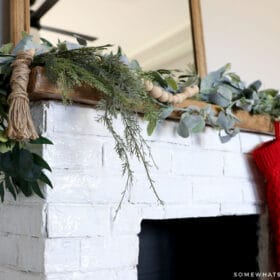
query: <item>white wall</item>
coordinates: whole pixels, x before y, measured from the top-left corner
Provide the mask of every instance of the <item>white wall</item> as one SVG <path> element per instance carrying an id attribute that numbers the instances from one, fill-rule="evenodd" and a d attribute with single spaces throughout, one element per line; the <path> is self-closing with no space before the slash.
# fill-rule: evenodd
<path id="1" fill-rule="evenodd" d="M 201 0 L 207 57 L 208 71 L 213 70 L 228 62 L 232 63 L 233 69 L 249 82 L 255 79 L 261 79 L 266 87 L 280 88 L 279 70 L 280 56 L 280 24 L 279 20 L 280 0 Z"/>

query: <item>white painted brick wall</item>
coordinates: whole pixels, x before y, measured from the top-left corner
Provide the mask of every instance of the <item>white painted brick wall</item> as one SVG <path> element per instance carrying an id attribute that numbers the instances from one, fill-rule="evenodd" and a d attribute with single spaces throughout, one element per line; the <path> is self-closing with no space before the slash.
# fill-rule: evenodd
<path id="1" fill-rule="evenodd" d="M 123 268 L 119 269 L 105 269 L 97 270 L 93 272 L 78 272 L 70 273 L 52 274 L 48 274 L 46 280 L 97 280 L 102 279 L 107 280 L 121 280 L 119 279 L 128 280 L 137 280 L 137 272 L 136 268 Z"/>
<path id="2" fill-rule="evenodd" d="M 86 236 L 105 235 L 109 234 L 110 230 L 110 208 L 107 206 L 102 206 L 71 204 L 67 205 L 63 204 L 48 204 L 48 215 L 47 219 L 48 225 L 48 237 L 79 237 Z"/>
<path id="3" fill-rule="evenodd" d="M 176 133 L 176 122 L 167 121 L 162 123 L 153 136 L 147 136 L 145 121 L 140 121 L 144 136 L 150 144 L 158 169 L 153 168 L 152 172 L 158 194 L 165 203 L 164 206 L 159 205 L 147 181 L 143 167 L 133 158 L 132 165 L 135 172 L 135 184 L 129 192 L 114 222 L 113 218 L 126 180 L 120 176 L 121 164 L 113 148 L 113 139 L 104 127 L 95 121 L 100 113 L 93 108 L 81 105 L 65 106 L 61 103 L 52 101 L 33 103 L 32 111 L 40 132 L 54 141 L 54 146 L 47 145 L 37 152 L 42 153 L 54 170 L 50 175 L 55 189 L 46 188 L 47 199 L 43 201 L 37 198 L 26 199 L 21 195 L 16 203 L 8 194 L 6 203 L 0 205 L 0 280 L 125 280 L 136 280 L 139 245 L 138 237 L 143 219 L 162 219 L 232 215 L 244 215 L 262 213 L 264 198 L 264 182 L 253 163 L 250 152 L 255 146 L 271 137 L 243 132 L 226 144 L 220 144 L 217 131 L 207 128 L 205 133 L 192 136 L 187 139 L 180 138 Z M 117 131 L 122 131 L 121 120 L 116 120 Z"/>
<path id="4" fill-rule="evenodd" d="M 56 238 L 54 239 L 50 238 L 46 240 L 44 257 L 45 255 L 45 271 L 48 273 L 58 272 L 79 271 L 80 265 L 80 240 L 77 238 L 70 239 L 68 238 Z"/>
<path id="5" fill-rule="evenodd" d="M 18 267 L 22 270 L 24 270 L 41 273 L 44 269 L 44 257 L 45 245 L 45 241 L 43 238 L 29 237 L 21 236 L 17 238 L 18 254 Z"/>
<path id="6" fill-rule="evenodd" d="M 28 271 L 23 271 L 17 270 L 14 268 L 8 269 L 10 268 L 1 268 L 0 266 L 0 279 L 3 280 L 44 280 L 46 279 L 44 274 L 40 273 L 36 273 Z"/>
<path id="7" fill-rule="evenodd" d="M 187 150 L 186 148 L 180 147 L 175 147 L 172 154 L 172 173 L 176 175 L 202 176 L 207 176 L 211 177 L 214 176 L 221 176 L 223 173 L 223 153 L 219 151 L 207 151 L 209 150 L 197 151 Z"/>
<path id="8" fill-rule="evenodd" d="M 106 237 L 84 238 L 81 242 L 81 269 L 84 271 L 90 271 L 98 269 L 112 268 L 131 267 L 136 266 L 138 262 L 138 239 L 137 235 L 124 236 L 122 235 L 114 238 Z"/>
<path id="9" fill-rule="evenodd" d="M 40 237 L 44 232 L 43 223 L 42 223 L 44 216 L 44 205 L 36 204 L 32 205 L 10 204 L 8 205 L 3 203 L 0 207 L 0 233 L 9 233 L 30 236 Z"/>
<path id="10" fill-rule="evenodd" d="M 8 234 L 2 234 L 0 237 L 0 266 L 16 267 L 18 263 L 18 255 L 19 257 L 17 242 L 17 237 L 7 233 Z"/>

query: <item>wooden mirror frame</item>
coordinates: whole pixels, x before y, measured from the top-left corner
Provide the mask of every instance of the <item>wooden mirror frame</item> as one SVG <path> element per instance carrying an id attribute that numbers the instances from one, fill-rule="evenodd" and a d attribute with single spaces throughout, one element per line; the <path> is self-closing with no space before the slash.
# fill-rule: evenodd
<path id="1" fill-rule="evenodd" d="M 202 18 L 200 0 L 189 0 L 194 50 L 195 63 L 197 68 L 198 74 L 202 77 L 207 74 L 206 59 L 203 31 Z M 10 0 L 10 27 L 11 41 L 15 44 L 21 39 L 22 31 L 29 33 L 30 29 L 30 4 L 29 0 Z M 61 99 L 61 95 L 57 88 L 46 79 L 42 69 L 33 69 L 31 73 L 29 87 L 29 96 L 31 100 L 52 99 Z M 237 110 L 236 115 L 241 122 L 238 125 L 242 130 L 259 133 L 274 134 L 273 123 L 268 115 L 251 115 L 247 112 L 242 110 Z M 83 93 L 77 91 L 73 94 L 69 94 L 73 101 L 89 104 L 96 104 L 100 98 L 97 92 L 94 96 L 91 92 Z M 195 105 L 201 108 L 205 107 L 208 104 L 204 102 L 187 99 L 177 107 L 186 107 L 190 105 Z M 177 119 L 181 117 L 175 112 L 169 117 L 173 119 Z M 217 106 L 212 104 L 212 107 L 217 113 L 222 109 Z"/>
<path id="2" fill-rule="evenodd" d="M 190 12 L 192 29 L 194 53 L 195 62 L 198 72 L 200 76 L 205 76 L 207 73 L 206 62 L 205 49 L 203 35 L 203 29 L 201 13 L 200 0 L 189 0 L 190 4 Z M 30 0 L 10 0 L 10 27 L 11 41 L 16 44 L 21 39 L 21 35 L 22 31 L 29 33 L 30 29 Z"/>
<path id="3" fill-rule="evenodd" d="M 193 46 L 194 52 L 195 62 L 197 69 L 198 74 L 202 77 L 204 77 L 207 73 L 206 57 L 204 39 L 203 26 L 201 9 L 200 0 L 189 0 L 190 5 L 191 27 L 192 25 Z"/>
<path id="4" fill-rule="evenodd" d="M 30 0 L 10 0 L 10 33 L 11 43 L 12 41 L 15 45 L 16 44 L 21 40 L 22 36 L 22 31 L 24 31 L 28 33 L 30 32 Z"/>

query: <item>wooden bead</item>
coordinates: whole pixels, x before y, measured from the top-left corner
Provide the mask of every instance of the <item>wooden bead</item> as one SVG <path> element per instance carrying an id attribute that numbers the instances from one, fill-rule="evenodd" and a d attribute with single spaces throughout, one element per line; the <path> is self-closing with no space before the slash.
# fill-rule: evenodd
<path id="1" fill-rule="evenodd" d="M 151 91 L 152 90 L 154 86 L 152 82 L 149 80 L 145 80 L 144 83 L 146 90 L 147 91 Z"/>
<path id="2" fill-rule="evenodd" d="M 178 94 L 178 103 L 182 103 L 187 97 L 185 94 Z"/>
<path id="3" fill-rule="evenodd" d="M 159 97 L 161 97 L 163 93 L 163 89 L 157 86 L 153 86 L 152 90 L 150 92 L 151 96 L 155 98 L 155 99 L 159 99 Z"/>
<path id="4" fill-rule="evenodd" d="M 169 103 L 173 103 L 174 95 L 173 95 L 169 93 L 169 98 L 167 102 Z"/>
<path id="5" fill-rule="evenodd" d="M 193 96 L 199 92 L 199 90 L 198 86 L 187 87 L 180 93 L 178 93 L 174 95 L 166 91 L 162 88 L 157 86 L 154 86 L 152 82 L 148 80 L 145 80 L 144 83 L 146 90 L 150 92 L 150 94 L 153 98 L 157 99 L 162 102 L 166 102 L 175 104 L 179 104 L 183 102 L 188 98 L 189 98 Z"/>
<path id="6" fill-rule="evenodd" d="M 188 98 L 193 96 L 199 92 L 199 90 L 198 86 L 194 86 L 192 87 L 186 87 L 183 92 L 187 95 Z"/>
<path id="7" fill-rule="evenodd" d="M 169 93 L 163 90 L 163 94 L 158 98 L 161 102 L 167 102 L 169 98 Z"/>
<path id="8" fill-rule="evenodd" d="M 173 98 L 173 102 L 174 104 L 178 104 L 179 102 L 179 97 L 176 95 L 174 95 Z"/>

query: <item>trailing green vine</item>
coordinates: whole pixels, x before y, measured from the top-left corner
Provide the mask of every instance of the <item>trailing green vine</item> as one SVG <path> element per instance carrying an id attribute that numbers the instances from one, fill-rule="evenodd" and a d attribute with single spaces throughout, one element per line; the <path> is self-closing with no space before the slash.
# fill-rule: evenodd
<path id="1" fill-rule="evenodd" d="M 32 67 L 41 66 L 45 68 L 48 79 L 59 87 L 63 95 L 64 102 L 71 102 L 68 93 L 73 92 L 76 87 L 88 86 L 96 89 L 103 94 L 97 107 L 102 113 L 98 120 L 107 128 L 115 141 L 115 150 L 122 162 L 122 172 L 127 178 L 123 193 L 117 211 L 119 210 L 127 192 L 132 184 L 134 175 L 129 159 L 134 156 L 143 164 L 150 186 L 159 202 L 163 203 L 157 193 L 150 171 L 153 162 L 150 147 L 142 135 L 136 112 L 140 110 L 148 122 L 147 131 L 150 136 L 159 122 L 164 121 L 174 111 L 179 111 L 181 115 L 177 130 L 178 134 L 183 137 L 187 137 L 191 134 L 202 132 L 207 124 L 219 129 L 221 141 L 225 142 L 238 133 L 236 126 L 238 120 L 234 114 L 235 109 L 242 109 L 254 114 L 267 114 L 274 118 L 278 118 L 280 113 L 280 102 L 278 91 L 271 89 L 261 91 L 261 81 L 256 81 L 248 86 L 234 73 L 230 72 L 230 65 L 225 66 L 201 79 L 191 67 L 188 71 L 169 70 L 163 69 L 155 71 L 143 71 L 137 61 L 129 61 L 120 48 L 116 54 L 108 51 L 109 45 L 97 47 L 89 47 L 60 41 L 57 46 L 53 46 L 47 41 L 42 38 L 42 44 L 36 44 L 32 41 L 32 37 L 27 35 L 15 48 L 10 43 L 0 47 L 0 195 L 3 202 L 5 191 L 11 192 L 15 199 L 20 191 L 26 196 L 34 194 L 44 198 L 40 182 L 53 187 L 44 170 L 52 171 L 50 167 L 42 157 L 28 150 L 28 143 L 11 140 L 6 137 L 8 104 L 7 99 L 10 92 L 9 83 L 11 72 L 11 64 L 15 58 L 18 51 L 33 48 L 36 52 Z M 194 106 L 183 108 L 175 107 L 171 104 L 159 102 L 151 97 L 146 91 L 143 80 L 149 80 L 173 94 L 178 93 L 188 86 L 199 85 L 201 91 L 193 98 L 207 103 L 219 105 L 221 109 L 217 116 L 210 104 L 201 109 Z M 114 126 L 114 119 L 120 116 L 124 129 L 122 133 L 117 132 Z M 37 140 L 28 142 L 31 144 L 51 144 L 51 140 L 41 137 Z"/>

